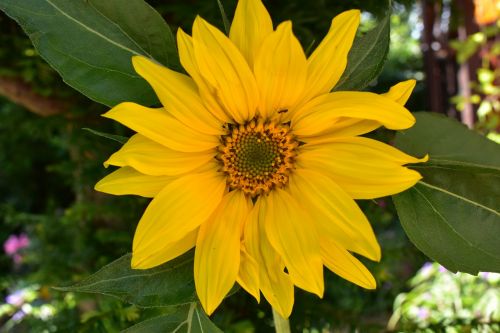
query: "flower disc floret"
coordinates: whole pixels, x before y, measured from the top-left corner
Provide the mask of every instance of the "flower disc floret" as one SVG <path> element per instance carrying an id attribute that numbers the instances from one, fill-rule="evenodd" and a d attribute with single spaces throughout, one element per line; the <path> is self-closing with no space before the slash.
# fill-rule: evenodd
<path id="1" fill-rule="evenodd" d="M 227 176 L 229 186 L 233 189 L 239 189 L 253 197 L 268 192 L 272 189 L 287 184 L 295 155 L 295 150 L 298 144 L 291 134 L 288 126 L 272 123 L 265 123 L 261 120 L 255 119 L 247 124 L 241 125 L 227 125 L 231 133 L 221 137 L 222 144 L 219 148 L 219 159 Z"/>

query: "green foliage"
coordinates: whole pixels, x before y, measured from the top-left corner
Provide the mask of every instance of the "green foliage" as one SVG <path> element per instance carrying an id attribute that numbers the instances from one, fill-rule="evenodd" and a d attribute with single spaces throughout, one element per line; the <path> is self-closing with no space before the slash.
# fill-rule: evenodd
<path id="1" fill-rule="evenodd" d="M 220 0 L 217 0 L 217 4 L 219 8 L 224 27 L 224 32 L 225 30 L 226 35 L 229 35 L 230 29 L 230 22 L 227 16 L 223 5 Z"/>
<path id="2" fill-rule="evenodd" d="M 437 263 L 426 263 L 409 282 L 411 288 L 410 292 L 399 294 L 394 303 L 394 313 L 389 323 L 389 328 L 393 330 L 398 328 L 408 332 L 424 333 L 431 332 L 464 332 L 491 333 L 500 331 L 500 275 L 493 273 L 482 273 L 477 277 L 462 273 L 454 274 L 448 271 Z"/>
<path id="3" fill-rule="evenodd" d="M 500 42 L 494 39 L 500 32 L 500 23 L 480 28 L 482 30 L 469 36 L 463 41 L 455 40 L 450 42 L 451 46 L 457 51 L 457 59 L 459 63 L 465 63 L 474 55 L 479 53 L 481 60 L 481 67 L 477 69 L 477 81 L 470 82 L 471 95 L 469 98 L 462 95 L 458 95 L 451 98 L 451 102 L 456 105 L 457 110 L 463 111 L 467 104 L 477 105 L 477 112 L 478 120 L 475 125 L 476 128 L 487 135 L 491 139 L 500 143 L 500 137 L 498 130 L 500 123 L 500 88 L 498 84 L 500 77 L 500 70 L 497 65 L 498 58 L 500 54 Z"/>
<path id="4" fill-rule="evenodd" d="M 417 84 L 409 100 L 405 106 L 410 110 L 424 110 L 426 106 L 427 93 L 424 88 L 424 75 L 422 54 L 420 48 L 420 40 L 418 34 L 415 34 L 415 26 L 419 24 L 421 17 L 419 13 L 418 5 L 414 5 L 410 11 L 399 5 L 394 5 L 391 17 L 390 48 L 383 70 L 378 78 L 370 84 L 370 89 L 374 89 L 378 92 L 386 92 L 395 83 L 410 79 L 415 79 Z"/>
<path id="5" fill-rule="evenodd" d="M 428 153 L 430 157 L 429 163 L 413 166 L 424 178 L 415 187 L 393 197 L 403 227 L 414 244 L 427 255 L 452 271 L 459 271 L 476 274 L 480 271 L 500 272 L 500 203 L 498 199 L 500 195 L 500 146 L 473 132 L 457 122 L 435 114 L 417 113 L 417 125 L 396 135 L 396 146 L 410 154 L 418 156 Z"/>
<path id="6" fill-rule="evenodd" d="M 91 298 L 87 295 L 56 292 L 50 287 L 71 280 L 79 280 L 106 264 L 129 249 L 135 224 L 143 209 L 145 201 L 137 198 L 115 198 L 98 194 L 91 189 L 97 179 L 106 173 L 100 164 L 112 152 L 120 146 L 87 134 L 79 128 L 89 126 L 105 131 L 125 134 L 124 130 L 114 125 L 94 122 L 101 110 L 85 106 L 85 118 L 77 111 L 72 111 L 71 120 L 63 117 L 41 118 L 3 100 L 0 105 L 0 219 L 2 227 L 0 231 L 0 244 L 10 235 L 24 232 L 30 237 L 30 246 L 19 253 L 21 260 L 20 264 L 13 263 L 10 257 L 0 254 L 0 271 L 7 273 L 0 276 L 0 293 L 3 298 L 18 291 L 28 290 L 36 298 L 28 297 L 17 306 L 0 307 L 7 311 L 0 313 L 1 328 L 17 332 L 42 332 L 56 327 L 60 332 L 114 332 L 134 324 L 128 306 L 112 298 Z M 20 320 L 18 312 L 28 310 Z"/>
<path id="7" fill-rule="evenodd" d="M 99 293 L 116 297 L 124 301 L 143 307 L 151 307 L 180 305 L 190 303 L 197 300 L 194 286 L 193 267 L 193 256 L 191 252 L 152 269 L 144 270 L 132 270 L 130 262 L 132 255 L 128 254 L 116 260 L 88 278 L 70 287 L 58 287 L 57 290 L 66 291 Z"/>
<path id="8" fill-rule="evenodd" d="M 347 66 L 335 89 L 337 91 L 361 90 L 364 88 L 379 75 L 383 67 L 389 50 L 390 32 L 390 11 L 378 24 L 376 27 L 364 35 L 356 38 L 349 53 Z"/>
<path id="9" fill-rule="evenodd" d="M 499 32 L 500 26 L 497 24 L 489 26 L 483 27 L 482 26 L 482 30 L 469 36 L 463 40 L 452 40 L 450 44 L 457 52 L 457 60 L 460 64 L 464 63 L 472 56 L 477 52 L 479 48 L 487 44 L 488 38 L 495 37 Z"/>
<path id="10" fill-rule="evenodd" d="M 137 44 L 141 50 L 141 54 L 148 56 L 162 64 L 176 69 L 180 68 L 176 46 L 174 37 L 167 23 L 155 9 L 142 0 L 109 0 L 105 1 L 93 0 L 88 0 L 89 5 L 97 10 L 102 15 L 119 26 L 127 36 Z M 141 21 L 141 25 L 136 23 Z"/>
<path id="11" fill-rule="evenodd" d="M 177 64 L 174 39 L 170 30 L 159 14 L 142 0 L 126 1 L 122 0 L 104 1 L 77 1 L 49 0 L 39 1 L 33 0 L 20 2 L 13 0 L 7 0 L 0 3 L 0 8 L 19 23 L 30 37 L 37 50 L 48 63 L 60 73 L 65 82 L 92 99 L 109 106 L 125 101 L 132 101 L 148 105 L 155 104 L 157 100 L 151 89 L 143 79 L 138 76 L 132 68 L 131 59 L 132 55 L 142 55 L 153 58 L 168 66 L 173 66 Z"/>
<path id="12" fill-rule="evenodd" d="M 45 169 L 67 160 L 69 156 L 68 151 L 61 149 L 62 129 L 64 122 L 60 119 L 52 119 L 45 121 L 33 115 L 26 115 L 23 109 L 12 104 L 0 104 L 0 191 L 3 195 L 0 204 L 6 211 L 8 206 L 14 206 L 21 210 L 35 211 L 39 212 L 56 201 L 59 205 L 67 205 L 70 198 L 65 198 L 59 193 L 67 190 L 70 182 L 60 181 L 54 172 L 47 172 Z M 33 146 L 45 153 L 43 154 L 33 154 Z"/>
<path id="13" fill-rule="evenodd" d="M 168 332 L 191 333 L 222 333 L 222 331 L 213 324 L 197 303 L 192 303 L 187 306 L 177 308 L 175 312 L 153 318 L 140 323 L 125 330 L 121 333 L 159 333 Z"/>
<path id="14" fill-rule="evenodd" d="M 0 44 L 0 76 L 13 77 L 21 78 L 26 82 L 32 84 L 32 88 L 38 93 L 44 96 L 53 95 L 60 97 L 67 97 L 73 90 L 62 82 L 57 74 L 37 53 L 33 45 L 16 23 L 5 15 L 0 14 Z"/>
<path id="15" fill-rule="evenodd" d="M 88 128 L 83 128 L 83 130 L 85 130 L 95 135 L 111 140 L 115 141 L 121 144 L 123 144 L 127 142 L 128 140 L 128 138 L 124 136 L 116 135 L 102 132 L 98 131 Z"/>

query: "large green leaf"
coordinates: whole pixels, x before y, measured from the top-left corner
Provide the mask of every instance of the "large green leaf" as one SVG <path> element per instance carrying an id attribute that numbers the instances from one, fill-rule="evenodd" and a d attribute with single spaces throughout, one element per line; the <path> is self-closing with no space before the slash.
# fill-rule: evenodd
<path id="1" fill-rule="evenodd" d="M 334 89 L 336 91 L 362 90 L 364 88 L 379 75 L 382 70 L 389 50 L 390 36 L 390 19 L 391 13 L 389 10 L 385 17 L 380 21 L 376 27 L 362 36 L 355 39 L 348 56 L 348 64 L 342 76 Z"/>
<path id="2" fill-rule="evenodd" d="M 145 81 L 136 74 L 131 63 L 131 56 L 136 55 L 143 55 L 154 59 L 167 66 L 173 67 L 177 66 L 176 49 L 174 39 L 169 28 L 159 14 L 143 0 L 0 0 L 0 9 L 19 23 L 31 39 L 38 52 L 52 67 L 58 71 L 66 83 L 95 101 L 111 106 L 123 101 L 132 101 L 148 105 L 155 104 L 157 100 L 152 90 Z"/>
<path id="3" fill-rule="evenodd" d="M 168 306 L 186 304 L 197 301 L 194 284 L 193 275 L 193 255 L 192 251 L 184 255 L 155 268 L 144 270 L 134 270 L 130 268 L 131 255 L 128 254 L 109 264 L 97 272 L 86 279 L 70 287 L 59 287 L 55 289 L 63 291 L 98 293 L 113 296 L 130 303 L 143 307 Z"/>
<path id="4" fill-rule="evenodd" d="M 123 333 L 167 333 L 171 332 L 180 333 L 222 333 L 222 331 L 214 325 L 199 306 L 197 303 L 192 303 L 188 306 L 178 307 L 176 312 L 156 317 L 137 324 L 121 332 Z"/>
<path id="5" fill-rule="evenodd" d="M 421 173 L 423 178 L 415 187 L 393 197 L 402 225 L 411 241 L 424 253 L 452 271 L 460 271 L 476 274 L 480 271 L 500 272 L 500 146 L 476 133 L 454 120 L 435 114 L 421 112 L 416 114 L 417 122 L 414 127 L 397 135 L 395 142 L 396 146 L 409 154 L 420 156 L 428 153 L 430 157 L 429 163 L 416 165 L 412 167 Z"/>

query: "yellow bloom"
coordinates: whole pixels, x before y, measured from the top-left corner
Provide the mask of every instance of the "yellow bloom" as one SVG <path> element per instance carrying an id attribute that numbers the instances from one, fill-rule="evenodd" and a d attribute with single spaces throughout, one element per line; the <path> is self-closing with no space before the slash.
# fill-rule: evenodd
<path id="1" fill-rule="evenodd" d="M 132 194 L 153 198 L 138 225 L 133 242 L 132 267 L 138 269 L 154 267 L 170 260 L 196 246 L 194 269 L 197 294 L 206 312 L 212 314 L 236 281 L 259 301 L 261 293 L 282 316 L 288 317 L 293 309 L 294 285 L 322 297 L 324 289 L 323 265 L 343 278 L 368 289 L 376 288 L 373 276 L 350 252 L 356 253 L 376 261 L 380 261 L 380 249 L 370 224 L 353 199 L 369 199 L 398 193 L 414 185 L 422 176 L 402 165 L 425 161 L 405 154 L 386 144 L 359 136 L 382 126 L 396 130 L 410 128 L 416 120 L 403 106 L 414 87 L 415 81 L 401 82 L 382 95 L 365 92 L 330 92 L 342 75 L 360 18 L 358 9 L 344 12 L 333 19 L 329 32 L 313 53 L 307 58 L 288 21 L 273 28 L 271 18 L 260 0 L 239 0 L 229 37 L 199 17 L 194 20 L 192 37 L 179 29 L 177 39 L 181 63 L 189 76 L 175 72 L 143 57 L 133 57 L 134 68 L 153 88 L 164 107 L 148 108 L 132 103 L 121 103 L 104 115 L 121 123 L 137 132 L 122 148 L 108 159 L 104 164 L 122 167 L 96 184 L 96 190 L 117 195 Z"/>

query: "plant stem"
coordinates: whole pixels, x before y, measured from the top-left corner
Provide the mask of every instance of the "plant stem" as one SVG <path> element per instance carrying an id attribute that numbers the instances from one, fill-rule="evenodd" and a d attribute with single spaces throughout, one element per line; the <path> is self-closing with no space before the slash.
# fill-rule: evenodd
<path id="1" fill-rule="evenodd" d="M 289 320 L 284 318 L 273 308 L 272 310 L 273 312 L 273 318 L 275 326 L 275 329 L 276 333 L 289 333 L 291 332 L 290 327 Z"/>

